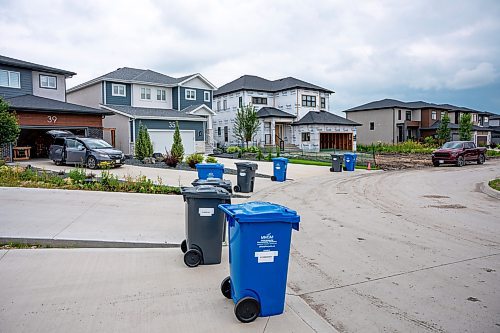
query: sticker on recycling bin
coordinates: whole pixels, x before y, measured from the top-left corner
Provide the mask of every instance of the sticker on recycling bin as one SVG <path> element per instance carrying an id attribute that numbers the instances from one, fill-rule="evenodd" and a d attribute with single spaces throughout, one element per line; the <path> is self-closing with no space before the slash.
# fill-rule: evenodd
<path id="1" fill-rule="evenodd" d="M 202 216 L 210 216 L 214 215 L 214 208 L 199 208 L 199 215 Z"/>
<path id="2" fill-rule="evenodd" d="M 270 263 L 274 262 L 274 257 L 277 257 L 278 255 L 278 251 L 263 251 L 261 252 L 255 252 L 255 257 L 256 257 L 258 261 L 256 262 L 261 263 Z"/>
<path id="3" fill-rule="evenodd" d="M 280 168 L 279 164 L 278 166 L 277 164 L 276 169 L 279 170 Z"/>
<path id="4" fill-rule="evenodd" d="M 246 173 L 242 172 L 241 171 L 240 176 L 244 177 L 245 175 L 246 177 Z"/>

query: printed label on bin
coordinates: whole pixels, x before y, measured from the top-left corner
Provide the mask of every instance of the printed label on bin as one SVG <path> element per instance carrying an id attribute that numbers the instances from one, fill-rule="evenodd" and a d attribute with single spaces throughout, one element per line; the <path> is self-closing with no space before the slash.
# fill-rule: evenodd
<path id="1" fill-rule="evenodd" d="M 245 172 L 241 172 L 240 175 L 241 176 L 243 177 L 247 175 L 246 174 Z"/>
<path id="2" fill-rule="evenodd" d="M 255 252 L 255 256 L 257 259 L 259 264 L 260 263 L 270 263 L 274 262 L 274 257 L 278 256 L 278 251 L 263 251 L 261 252 Z"/>
<path id="3" fill-rule="evenodd" d="M 199 215 L 202 216 L 210 216 L 214 215 L 214 208 L 199 208 Z"/>
<path id="4" fill-rule="evenodd" d="M 259 241 L 257 241 L 257 247 L 260 249 L 268 249 L 275 248 L 277 244 L 277 242 L 278 241 L 274 240 L 274 235 L 271 234 L 271 233 L 267 233 L 269 234 L 259 236 L 261 237 Z"/>
<path id="5" fill-rule="evenodd" d="M 277 164 L 276 169 L 279 170 L 280 168 L 279 164 L 278 166 Z"/>

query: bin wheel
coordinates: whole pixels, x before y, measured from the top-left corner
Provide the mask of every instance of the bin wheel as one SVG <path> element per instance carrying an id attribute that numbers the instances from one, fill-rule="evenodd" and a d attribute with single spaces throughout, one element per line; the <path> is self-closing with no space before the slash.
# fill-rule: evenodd
<path id="1" fill-rule="evenodd" d="M 230 277 L 228 276 L 222 281 L 221 286 L 221 291 L 224 296 L 229 299 L 232 299 L 231 292 L 231 286 Z"/>
<path id="2" fill-rule="evenodd" d="M 185 240 L 184 239 L 181 243 L 180 247 L 182 252 L 185 253 L 187 252 L 187 241 Z"/>
<path id="3" fill-rule="evenodd" d="M 330 168 L 330 172 L 334 172 L 334 168 L 332 168 L 334 167 Z"/>
<path id="4" fill-rule="evenodd" d="M 254 321 L 258 316 L 260 312 L 260 304 L 255 298 L 251 297 L 245 297 L 240 299 L 235 306 L 234 312 L 238 320 L 244 323 L 248 323 Z"/>
<path id="5" fill-rule="evenodd" d="M 233 189 L 234 189 L 234 192 L 240 192 L 240 187 L 237 185 L 235 185 Z"/>
<path id="6" fill-rule="evenodd" d="M 189 267 L 194 267 L 198 266 L 201 262 L 202 258 L 201 252 L 195 249 L 189 249 L 184 255 L 184 263 Z"/>
<path id="7" fill-rule="evenodd" d="M 275 176 L 271 176 L 271 181 L 276 181 L 276 177 Z"/>

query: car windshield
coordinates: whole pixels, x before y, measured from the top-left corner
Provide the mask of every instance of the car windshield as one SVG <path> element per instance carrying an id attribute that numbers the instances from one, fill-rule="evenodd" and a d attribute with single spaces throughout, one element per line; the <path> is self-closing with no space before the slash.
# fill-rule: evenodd
<path id="1" fill-rule="evenodd" d="M 85 139 L 84 141 L 88 148 L 93 149 L 97 149 L 112 148 L 112 146 L 110 144 L 103 140 L 99 139 Z"/>
<path id="2" fill-rule="evenodd" d="M 441 147 L 444 149 L 456 149 L 464 147 L 462 142 L 447 142 Z"/>

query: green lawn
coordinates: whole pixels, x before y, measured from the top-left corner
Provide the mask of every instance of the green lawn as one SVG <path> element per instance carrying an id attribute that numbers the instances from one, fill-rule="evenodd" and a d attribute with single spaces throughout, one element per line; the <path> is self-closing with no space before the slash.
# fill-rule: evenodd
<path id="1" fill-rule="evenodd" d="M 499 178 L 492 180 L 489 182 L 489 186 L 494 189 L 498 191 L 500 191 L 500 178 Z"/>

